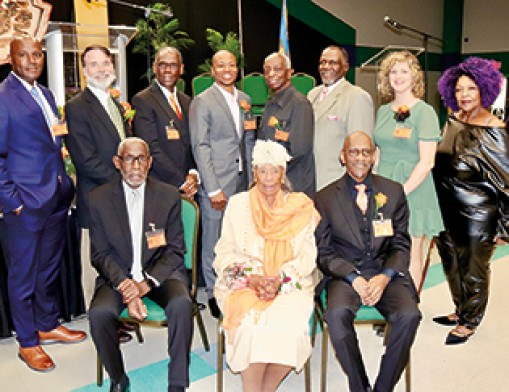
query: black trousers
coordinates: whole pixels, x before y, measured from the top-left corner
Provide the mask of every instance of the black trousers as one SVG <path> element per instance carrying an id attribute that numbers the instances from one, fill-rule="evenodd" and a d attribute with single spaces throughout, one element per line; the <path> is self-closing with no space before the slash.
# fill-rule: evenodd
<path id="1" fill-rule="evenodd" d="M 163 308 L 168 320 L 168 353 L 171 360 L 168 371 L 168 386 L 188 387 L 189 383 L 189 355 L 193 331 L 192 301 L 187 287 L 182 281 L 174 280 L 167 280 L 146 295 Z M 105 283 L 95 291 L 89 311 L 89 319 L 92 338 L 101 359 L 111 379 L 118 383 L 125 374 L 124 364 L 119 346 L 119 340 L 117 331 L 118 323 L 117 319 L 119 315 L 126 306 L 122 301 L 121 294 Z"/>
<path id="2" fill-rule="evenodd" d="M 463 235 L 460 240 L 452 237 L 449 231 L 442 232 L 438 238 L 437 245 L 449 286 L 455 307 L 455 311 L 459 318 L 459 323 L 470 328 L 476 328 L 483 318 L 487 305 L 489 292 L 490 262 L 495 246 L 492 235 L 485 230 L 477 230 L 478 235 Z M 475 223 L 469 226 L 474 227 Z M 475 230 L 470 230 L 475 234 Z"/>
<path id="3" fill-rule="evenodd" d="M 387 342 L 386 350 L 381 362 L 379 373 L 373 391 L 378 392 L 389 392 L 393 390 L 408 362 L 410 349 L 413 343 L 416 332 L 421 319 L 421 314 L 417 306 L 417 299 L 409 282 L 400 278 L 395 278 L 386 288 L 376 307 L 389 323 L 391 327 Z M 324 317 L 329 326 L 330 338 L 338 360 L 348 378 L 350 392 L 365 392 L 371 384 L 367 376 L 353 323 L 361 304 L 360 298 L 356 291 L 344 280 L 330 280 L 327 289 L 327 311 Z"/>

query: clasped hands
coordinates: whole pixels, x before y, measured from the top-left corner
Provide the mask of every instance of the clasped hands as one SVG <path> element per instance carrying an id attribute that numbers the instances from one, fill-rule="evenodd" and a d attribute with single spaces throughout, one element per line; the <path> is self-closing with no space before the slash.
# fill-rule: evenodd
<path id="1" fill-rule="evenodd" d="M 127 278 L 118 285 L 117 290 L 121 293 L 123 302 L 127 304 L 128 312 L 131 317 L 140 321 L 142 321 L 148 316 L 148 312 L 146 307 L 142 301 L 142 297 L 146 295 L 150 291 L 150 287 L 146 281 L 138 282 L 132 279 Z"/>
<path id="2" fill-rule="evenodd" d="M 277 295 L 279 291 L 281 283 L 278 277 L 270 276 L 266 276 L 254 274 L 250 274 L 249 277 L 249 283 L 248 287 L 255 291 L 255 293 L 260 300 L 266 301 L 270 301 L 274 299 Z"/>
<path id="3" fill-rule="evenodd" d="M 386 287 L 389 283 L 390 279 L 387 275 L 383 274 L 379 274 L 374 276 L 368 280 L 361 276 L 356 277 L 352 282 L 352 286 L 359 295 L 361 299 L 362 304 L 365 305 L 372 306 L 378 303 Z"/>
<path id="4" fill-rule="evenodd" d="M 196 174 L 195 173 L 191 173 L 186 176 L 186 178 L 185 182 L 180 188 L 180 190 L 184 193 L 186 197 L 191 198 L 193 198 L 196 193 L 197 193 L 198 187 L 198 178 Z"/>

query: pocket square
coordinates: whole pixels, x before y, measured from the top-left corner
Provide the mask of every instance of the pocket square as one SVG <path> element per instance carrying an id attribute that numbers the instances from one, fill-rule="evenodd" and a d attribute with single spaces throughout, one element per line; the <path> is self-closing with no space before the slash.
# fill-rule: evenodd
<path id="1" fill-rule="evenodd" d="M 335 121 L 339 121 L 339 116 L 337 115 L 330 114 L 328 115 L 327 116 L 328 120 Z"/>

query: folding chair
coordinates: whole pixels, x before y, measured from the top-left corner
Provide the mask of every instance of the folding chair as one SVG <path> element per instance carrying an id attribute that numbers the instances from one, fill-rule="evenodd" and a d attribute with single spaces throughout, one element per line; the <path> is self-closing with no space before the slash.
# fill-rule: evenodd
<path id="1" fill-rule="evenodd" d="M 246 94 L 250 96 L 251 100 L 251 112 L 255 115 L 260 116 L 263 112 L 265 104 L 268 98 L 268 91 L 263 74 L 256 72 L 254 72 L 247 75 L 242 79 L 240 84 L 241 88 Z"/>
<path id="2" fill-rule="evenodd" d="M 316 83 L 316 81 L 314 77 L 305 73 L 299 72 L 294 74 L 291 78 L 291 82 L 298 91 L 305 95 L 313 88 L 315 87 Z"/>
<path id="3" fill-rule="evenodd" d="M 209 87 L 214 83 L 214 81 L 213 76 L 208 73 L 203 73 L 196 76 L 192 79 L 192 92 L 194 98 L 196 96 L 205 90 Z"/>

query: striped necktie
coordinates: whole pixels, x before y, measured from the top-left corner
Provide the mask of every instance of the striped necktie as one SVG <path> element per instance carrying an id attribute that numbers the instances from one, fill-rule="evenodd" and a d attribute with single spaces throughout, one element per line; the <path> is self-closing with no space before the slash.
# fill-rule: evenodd
<path id="1" fill-rule="evenodd" d="M 175 98 L 173 94 L 172 93 L 169 97 L 169 99 L 170 105 L 173 110 L 177 116 L 179 120 L 182 120 L 182 114 L 179 108 Z"/>
<path id="2" fill-rule="evenodd" d="M 56 140 L 54 134 L 53 136 L 52 127 L 53 123 L 52 120 L 53 117 L 48 113 L 41 97 L 38 91 L 34 85 L 30 91 L 31 95 L 33 96 L 39 107 L 40 107 L 46 122 L 50 131 L 51 136 L 54 142 Z"/>
<path id="3" fill-rule="evenodd" d="M 368 200 L 366 192 L 366 185 L 362 184 L 359 184 L 354 187 L 357 191 L 356 203 L 359 208 L 364 215 L 367 212 Z"/>

